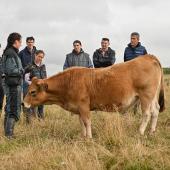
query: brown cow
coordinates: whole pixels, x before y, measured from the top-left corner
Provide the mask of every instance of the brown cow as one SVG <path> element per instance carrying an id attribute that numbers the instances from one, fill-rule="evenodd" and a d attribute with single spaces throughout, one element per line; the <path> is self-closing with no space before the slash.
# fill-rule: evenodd
<path id="1" fill-rule="evenodd" d="M 90 111 L 95 110 L 113 111 L 116 107 L 118 111 L 123 112 L 140 100 L 143 117 L 141 125 L 139 131 L 143 135 L 151 116 L 151 128 L 150 132 L 153 133 L 155 130 L 159 111 L 163 111 L 165 106 L 164 101 L 164 96 L 163 75 L 161 66 L 157 58 L 151 55 L 144 55 L 132 60 L 125 63 L 116 64 L 106 68 L 94 69 L 84 68 L 80 67 L 76 67 L 72 68 L 48 78 L 44 80 L 34 78 L 29 88 L 29 92 L 25 98 L 24 103 L 27 107 L 40 105 L 41 104 L 56 104 L 67 110 L 79 115 L 80 121 L 83 128 L 83 135 L 90 138 L 92 137 L 91 128 Z"/>

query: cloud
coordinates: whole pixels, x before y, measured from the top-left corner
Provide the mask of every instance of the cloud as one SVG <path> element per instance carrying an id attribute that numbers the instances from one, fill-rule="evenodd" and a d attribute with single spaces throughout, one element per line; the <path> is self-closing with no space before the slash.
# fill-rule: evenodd
<path id="1" fill-rule="evenodd" d="M 124 49 L 129 41 L 129 36 L 131 32 L 136 31 L 140 32 L 141 36 L 141 41 L 146 47 L 149 53 L 153 53 L 159 57 L 164 66 L 170 66 L 169 57 L 170 53 L 169 49 L 170 41 L 170 34 L 167 33 L 170 29 L 170 21 L 168 20 L 170 3 L 168 0 L 164 0 L 164 4 L 159 0 L 145 0 L 141 1 L 131 0 L 126 1 L 122 0 L 97 0 L 89 1 L 77 0 L 47 1 L 37 0 L 35 1 L 31 0 L 27 1 L 19 0 L 14 1 L 12 0 L 1 0 L 0 13 L 0 41 L 5 47 L 7 35 L 11 32 L 16 31 L 21 33 L 23 37 L 23 48 L 26 37 L 32 35 L 36 38 L 36 44 L 37 48 L 46 50 L 46 59 L 45 61 L 51 74 L 55 72 L 55 65 L 61 69 L 67 53 L 71 52 L 72 48 L 72 43 L 75 39 L 79 39 L 82 41 L 84 50 L 92 55 L 94 50 L 100 46 L 100 41 L 102 37 L 109 37 L 111 41 L 111 47 L 116 50 L 117 62 L 122 62 Z"/>

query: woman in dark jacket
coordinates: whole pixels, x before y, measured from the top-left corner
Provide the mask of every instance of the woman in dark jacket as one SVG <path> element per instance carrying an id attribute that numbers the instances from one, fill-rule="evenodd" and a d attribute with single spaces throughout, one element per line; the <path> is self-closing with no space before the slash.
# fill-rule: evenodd
<path id="1" fill-rule="evenodd" d="M 35 53 L 35 58 L 33 64 L 30 66 L 29 67 L 26 71 L 28 72 L 25 76 L 25 81 L 29 84 L 31 84 L 31 81 L 33 77 L 37 77 L 39 79 L 43 79 L 47 78 L 46 68 L 45 64 L 42 63 L 43 57 L 44 59 L 45 54 L 43 50 L 37 50 Z M 35 115 L 37 114 L 39 119 L 44 119 L 44 107 L 45 106 L 41 105 L 36 108 L 31 108 L 32 114 Z M 30 115 L 26 115 L 27 121 L 26 119 L 27 123 L 30 123 L 30 119 L 31 117 L 30 113 L 26 113 Z"/>
<path id="2" fill-rule="evenodd" d="M 20 59 L 18 55 L 19 49 L 21 45 L 21 35 L 18 33 L 11 33 L 8 38 L 7 41 L 7 46 L 5 50 L 4 51 L 2 59 L 2 66 L 3 78 L 2 80 L 4 92 L 6 96 L 5 116 L 4 121 L 4 125 L 5 135 L 9 138 L 13 137 L 14 125 L 15 127 L 15 122 L 19 120 L 20 116 L 21 106 L 21 87 L 23 75 L 23 70 L 22 65 Z"/>

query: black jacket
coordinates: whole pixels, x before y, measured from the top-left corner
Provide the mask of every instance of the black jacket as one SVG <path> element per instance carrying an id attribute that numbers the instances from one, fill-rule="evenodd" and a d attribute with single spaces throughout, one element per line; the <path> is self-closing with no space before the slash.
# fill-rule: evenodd
<path id="1" fill-rule="evenodd" d="M 104 53 L 106 54 L 103 56 L 102 51 L 101 49 L 97 49 L 94 53 L 93 56 L 93 60 L 94 66 L 95 68 L 106 67 L 111 65 L 115 63 L 116 58 L 115 57 L 115 51 L 113 50 L 109 47 L 108 51 Z"/>
<path id="2" fill-rule="evenodd" d="M 2 57 L 0 57 L 0 75 L 3 75 L 2 74 Z M 1 79 L 1 76 L 0 77 Z"/>
<path id="3" fill-rule="evenodd" d="M 30 71 L 30 81 L 33 77 L 37 77 L 39 79 L 43 79 L 47 77 L 46 69 L 45 64 L 43 64 L 39 66 L 37 66 L 34 62 L 31 67 L 29 73 Z"/>
<path id="4" fill-rule="evenodd" d="M 17 76 L 23 75 L 24 72 L 23 69 L 20 58 L 19 58 L 17 49 L 13 48 L 15 47 L 11 47 L 6 50 L 5 51 L 2 58 L 2 70 L 3 74 L 10 76 L 13 75 L 19 75 Z"/>
<path id="5" fill-rule="evenodd" d="M 25 69 L 25 67 L 33 63 L 34 59 L 34 56 L 36 51 L 36 47 L 34 47 L 32 52 L 31 54 L 27 47 L 26 47 L 21 51 L 19 53 L 19 57 L 20 57 L 23 68 Z"/>

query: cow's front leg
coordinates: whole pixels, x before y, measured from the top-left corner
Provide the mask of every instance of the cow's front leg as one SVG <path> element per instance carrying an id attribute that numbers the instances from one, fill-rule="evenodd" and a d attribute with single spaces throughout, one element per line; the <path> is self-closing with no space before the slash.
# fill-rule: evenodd
<path id="1" fill-rule="evenodd" d="M 86 135 L 86 128 L 82 119 L 80 115 L 79 114 L 79 119 L 82 129 L 82 137 L 86 137 L 87 133 Z"/>
<path id="2" fill-rule="evenodd" d="M 87 136 L 86 134 L 87 138 L 92 138 L 91 124 L 91 119 L 89 119 L 91 118 L 87 119 L 86 124 L 86 130 Z"/>
<path id="3" fill-rule="evenodd" d="M 80 108 L 80 121 L 82 125 L 83 131 L 83 135 L 86 135 L 87 138 L 92 138 L 91 124 L 90 113 L 89 108 Z"/>

